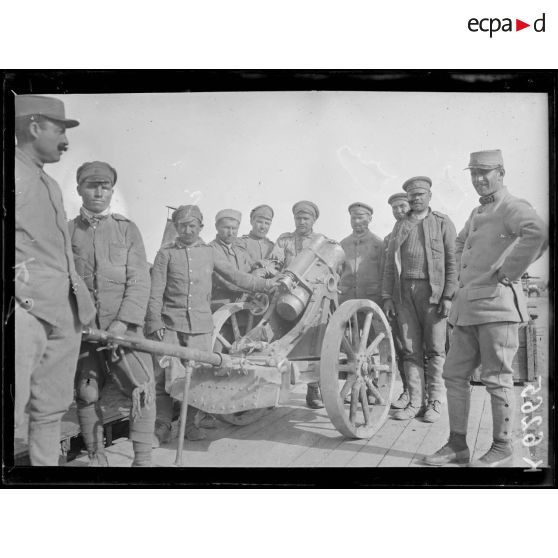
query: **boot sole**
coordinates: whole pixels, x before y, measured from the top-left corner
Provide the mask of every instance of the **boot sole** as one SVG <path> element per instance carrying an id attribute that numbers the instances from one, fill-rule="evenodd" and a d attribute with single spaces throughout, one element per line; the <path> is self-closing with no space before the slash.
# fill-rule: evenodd
<path id="1" fill-rule="evenodd" d="M 441 467 L 445 465 L 452 464 L 458 464 L 462 465 L 465 464 L 469 464 L 470 460 L 470 458 L 464 458 L 454 459 L 442 462 L 436 463 L 428 462 L 426 458 L 425 457 L 422 461 L 423 464 L 433 467 Z"/>

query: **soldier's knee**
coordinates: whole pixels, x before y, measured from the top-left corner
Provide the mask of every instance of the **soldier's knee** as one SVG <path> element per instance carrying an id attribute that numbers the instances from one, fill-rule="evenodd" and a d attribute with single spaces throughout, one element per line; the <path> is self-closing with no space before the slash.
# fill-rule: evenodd
<path id="1" fill-rule="evenodd" d="M 97 383 L 90 380 L 84 380 L 77 385 L 76 392 L 76 398 L 79 403 L 84 404 L 92 404 L 96 403 L 99 399 L 99 392 L 98 388 Z"/>

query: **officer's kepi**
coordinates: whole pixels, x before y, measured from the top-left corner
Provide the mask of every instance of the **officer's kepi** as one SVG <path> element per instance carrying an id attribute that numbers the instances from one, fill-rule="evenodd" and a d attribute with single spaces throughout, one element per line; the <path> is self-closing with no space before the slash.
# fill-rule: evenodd
<path id="1" fill-rule="evenodd" d="M 57 99 L 49 97 L 32 95 L 17 95 L 15 98 L 15 117 L 28 117 L 39 116 L 62 124 L 67 128 L 77 127 L 80 123 L 76 120 L 66 118 L 64 103 Z"/>

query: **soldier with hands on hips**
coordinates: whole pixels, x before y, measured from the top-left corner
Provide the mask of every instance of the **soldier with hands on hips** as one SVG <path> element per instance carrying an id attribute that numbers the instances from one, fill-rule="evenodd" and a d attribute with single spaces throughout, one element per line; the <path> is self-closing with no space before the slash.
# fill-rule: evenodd
<path id="1" fill-rule="evenodd" d="M 529 203 L 510 194 L 504 183 L 505 170 L 501 150 L 471 152 L 469 166 L 472 184 L 479 196 L 480 205 L 474 209 L 456 240 L 456 258 L 459 271 L 458 286 L 448 321 L 454 326 L 443 376 L 447 390 L 450 435 L 448 442 L 434 454 L 425 458 L 426 465 L 438 466 L 453 463 L 469 463 L 470 453 L 466 440 L 470 403 L 470 380 L 477 367 L 481 365 L 480 379 L 490 394 L 493 428 L 493 442 L 488 452 L 469 466 L 476 467 L 495 467 L 511 464 L 513 456 L 512 439 L 514 395 L 512 363 L 518 348 L 518 325 L 528 320 L 529 316 L 521 284 L 521 276 L 542 254 L 547 247 L 548 237 L 547 228 Z"/>

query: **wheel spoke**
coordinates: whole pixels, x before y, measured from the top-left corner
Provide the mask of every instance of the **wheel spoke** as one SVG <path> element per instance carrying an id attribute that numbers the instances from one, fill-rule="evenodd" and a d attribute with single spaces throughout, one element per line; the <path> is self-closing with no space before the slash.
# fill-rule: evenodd
<path id="1" fill-rule="evenodd" d="M 366 354 L 369 356 L 375 353 L 378 347 L 382 340 L 386 337 L 386 333 L 384 332 L 380 332 L 374 339 L 371 344 L 367 347 Z"/>
<path id="2" fill-rule="evenodd" d="M 221 333 L 217 333 L 217 338 L 226 348 L 230 350 L 232 346 Z"/>
<path id="3" fill-rule="evenodd" d="M 360 382 L 355 381 L 352 386 L 351 393 L 350 409 L 349 414 L 349 419 L 350 423 L 355 424 L 356 422 L 356 418 L 358 406 L 360 387 Z"/>
<path id="4" fill-rule="evenodd" d="M 358 350 L 360 340 L 359 333 L 358 320 L 357 313 L 354 313 L 351 317 L 351 321 L 353 332 L 353 347 Z"/>
<path id="5" fill-rule="evenodd" d="M 373 317 L 373 313 L 369 312 L 366 316 L 365 321 L 363 326 L 362 335 L 360 339 L 359 349 L 358 350 L 359 354 L 365 350 L 367 341 L 371 326 Z"/>
<path id="6" fill-rule="evenodd" d="M 232 324 L 235 341 L 238 341 L 241 337 L 238 322 L 236 315 L 237 314 L 231 314 L 231 322 Z"/>
<path id="7" fill-rule="evenodd" d="M 354 350 L 349 340 L 343 333 L 342 342 L 342 346 L 344 350 L 344 351 L 347 355 L 348 360 L 352 361 L 356 360 L 356 358 Z"/>
<path id="8" fill-rule="evenodd" d="M 368 401 L 366 385 L 361 383 L 359 396 L 362 408 L 365 424 L 368 425 L 370 424 L 370 411 Z"/>
<path id="9" fill-rule="evenodd" d="M 343 401 L 351 390 L 354 383 L 356 379 L 355 377 L 351 378 L 348 378 L 345 382 L 341 390 L 340 395 L 341 400 Z"/>
<path id="10" fill-rule="evenodd" d="M 374 397 L 378 400 L 378 404 L 380 405 L 384 405 L 386 404 L 384 398 L 380 392 L 378 388 L 370 378 L 365 378 L 365 381 L 368 388 L 372 393 Z"/>
<path id="11" fill-rule="evenodd" d="M 251 312 L 249 312 L 248 317 L 247 328 L 245 333 L 248 333 L 253 328 L 254 316 Z"/>

